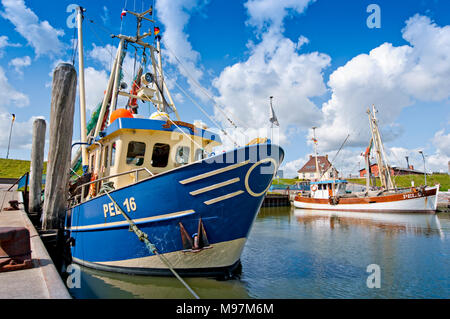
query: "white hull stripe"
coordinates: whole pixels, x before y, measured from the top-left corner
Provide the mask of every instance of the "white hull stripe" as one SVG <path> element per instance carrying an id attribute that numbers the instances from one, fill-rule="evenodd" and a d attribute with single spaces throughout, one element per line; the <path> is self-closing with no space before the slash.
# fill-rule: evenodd
<path id="1" fill-rule="evenodd" d="M 228 185 L 235 183 L 240 181 L 240 178 L 238 177 L 219 183 L 206 187 L 190 192 L 190 195 L 194 196 L 208 191 L 212 190 Z"/>
<path id="2" fill-rule="evenodd" d="M 235 169 L 236 168 L 243 166 L 249 163 L 250 161 L 248 160 L 243 162 L 232 165 L 205 173 L 189 178 L 179 181 L 179 183 L 184 184 L 186 184 L 199 180 L 218 174 Z"/>
<path id="3" fill-rule="evenodd" d="M 221 196 L 204 202 L 206 205 L 210 205 L 227 199 L 234 197 L 243 193 L 245 192 L 241 190 Z"/>
<path id="4" fill-rule="evenodd" d="M 154 216 L 145 218 L 135 219 L 132 221 L 136 224 L 140 224 L 145 223 L 151 221 L 155 221 L 179 217 L 195 213 L 195 210 L 188 210 L 184 211 Z M 75 226 L 68 229 L 73 231 L 82 230 L 89 230 L 103 228 L 107 228 L 124 226 L 130 224 L 126 221 L 117 221 L 119 222 L 114 222 L 98 224 L 83 226 Z"/>

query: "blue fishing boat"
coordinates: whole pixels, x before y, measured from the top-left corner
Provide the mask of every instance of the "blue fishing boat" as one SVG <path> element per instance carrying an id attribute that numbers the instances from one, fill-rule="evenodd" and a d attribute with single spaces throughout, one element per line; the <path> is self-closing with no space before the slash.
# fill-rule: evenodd
<path id="1" fill-rule="evenodd" d="M 181 121 L 163 76 L 161 59 L 160 38 L 150 32 L 140 35 L 139 31 L 142 20 L 155 21 L 145 16 L 152 12 L 151 9 L 141 13 L 126 12 L 138 17 L 138 31 L 135 37 L 117 35 L 120 41 L 96 124 L 89 138 L 86 133 L 86 121 L 82 118 L 82 147 L 79 152 L 85 173 L 70 185 L 69 207 L 66 216 L 66 229 L 70 237 L 72 260 L 78 264 L 102 270 L 136 274 L 169 275 L 173 269 L 180 275 L 213 276 L 228 274 L 239 267 L 241 254 L 265 195 L 284 157 L 283 150 L 266 138 L 258 138 L 243 146 L 216 155 L 213 150 L 222 143 L 219 135 L 210 130 L 201 122 L 189 123 Z M 150 56 L 150 65 L 141 64 L 129 92 L 121 81 L 122 63 L 125 48 L 131 43 L 139 47 Z M 138 103 L 143 101 L 156 107 L 155 112 L 146 118 L 138 113 Z M 118 107 L 120 95 L 128 100 L 123 107 Z M 83 9 L 78 14 L 80 33 Z M 154 38 L 153 45 L 143 41 L 149 37 Z M 80 84 L 80 104 L 83 109 L 82 88 Z"/>

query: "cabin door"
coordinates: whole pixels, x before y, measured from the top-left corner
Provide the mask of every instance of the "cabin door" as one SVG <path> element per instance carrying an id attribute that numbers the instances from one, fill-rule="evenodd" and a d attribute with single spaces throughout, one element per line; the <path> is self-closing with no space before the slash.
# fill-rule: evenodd
<path id="1" fill-rule="evenodd" d="M 326 185 L 328 186 L 328 193 L 329 197 L 332 197 L 333 195 L 332 185 L 330 184 Z"/>

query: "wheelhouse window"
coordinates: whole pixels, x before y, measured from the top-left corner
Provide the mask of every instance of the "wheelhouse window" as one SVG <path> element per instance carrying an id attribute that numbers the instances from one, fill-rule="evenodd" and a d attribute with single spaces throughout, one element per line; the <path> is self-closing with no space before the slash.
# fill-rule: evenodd
<path id="1" fill-rule="evenodd" d="M 95 153 L 92 153 L 90 157 L 89 168 L 90 166 L 90 171 L 93 172 L 94 172 L 95 160 Z"/>
<path id="2" fill-rule="evenodd" d="M 108 144 L 105 148 L 104 153 L 104 167 L 107 168 L 108 166 L 109 145 Z"/>
<path id="3" fill-rule="evenodd" d="M 170 150 L 170 146 L 167 144 L 160 143 L 156 143 L 153 148 L 152 159 L 152 166 L 155 167 L 166 167 L 168 163 L 169 156 Z"/>
<path id="4" fill-rule="evenodd" d="M 203 149 L 197 149 L 195 153 L 195 161 L 197 161 L 205 158 L 205 153 Z"/>
<path id="5" fill-rule="evenodd" d="M 143 165 L 144 161 L 145 151 L 146 145 L 145 143 L 132 141 L 133 142 L 129 142 L 128 147 L 126 160 L 126 164 L 130 165 L 141 166 Z"/>
<path id="6" fill-rule="evenodd" d="M 116 143 L 114 143 L 116 142 L 112 143 L 111 148 L 111 152 L 110 163 L 111 167 L 115 165 L 115 161 L 116 149 Z"/>
<path id="7" fill-rule="evenodd" d="M 177 164 L 187 164 L 189 161 L 190 148 L 187 146 L 179 146 L 177 149 L 176 153 L 175 160 Z"/>

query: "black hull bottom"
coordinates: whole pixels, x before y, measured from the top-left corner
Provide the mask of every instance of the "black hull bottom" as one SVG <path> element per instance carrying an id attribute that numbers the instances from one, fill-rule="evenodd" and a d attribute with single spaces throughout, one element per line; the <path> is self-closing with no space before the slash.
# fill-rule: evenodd
<path id="1" fill-rule="evenodd" d="M 73 262 L 82 266 L 102 271 L 112 272 L 131 275 L 137 275 L 154 276 L 165 277 L 174 276 L 172 272 L 168 269 L 121 267 L 104 265 L 80 260 L 73 257 Z M 242 266 L 240 259 L 232 265 L 224 267 L 205 268 L 187 269 L 174 269 L 181 277 L 207 277 L 221 279 L 229 279 L 241 274 Z"/>

